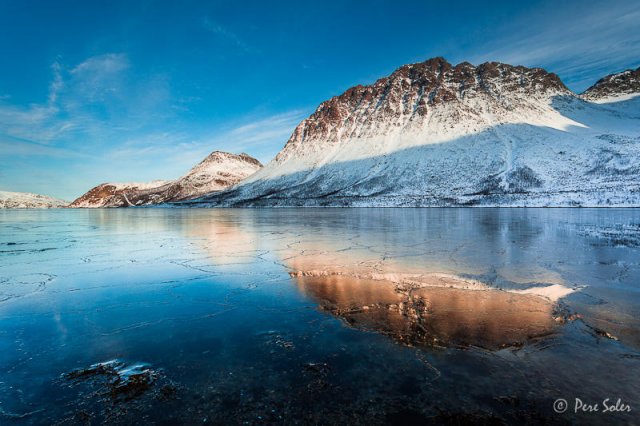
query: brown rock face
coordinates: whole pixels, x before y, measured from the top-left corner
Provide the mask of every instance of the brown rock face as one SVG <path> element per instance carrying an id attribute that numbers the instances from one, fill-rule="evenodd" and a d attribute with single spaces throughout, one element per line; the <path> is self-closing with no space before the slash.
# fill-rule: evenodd
<path id="1" fill-rule="evenodd" d="M 586 100 L 596 101 L 607 98 L 640 93 L 640 68 L 633 70 L 627 70 L 623 72 L 609 75 L 602 78 L 584 92 L 581 96 Z"/>
<path id="2" fill-rule="evenodd" d="M 156 183 L 142 184 L 129 184 L 105 183 L 95 187 L 71 203 L 70 207 L 86 208 L 109 207 L 123 207 L 155 204 L 192 199 L 213 192 L 222 190 L 234 185 L 261 168 L 262 164 L 254 158 L 244 153 L 238 155 L 216 151 L 208 156 L 185 175 L 174 181 L 160 181 Z"/>
<path id="3" fill-rule="evenodd" d="M 173 184 L 165 184 L 149 189 L 144 189 L 135 185 L 125 185 L 106 183 L 95 187 L 71 203 L 68 207 L 77 208 L 121 207 L 126 207 L 138 205 L 158 204 L 164 202 L 174 199 L 177 195 L 179 187 Z"/>

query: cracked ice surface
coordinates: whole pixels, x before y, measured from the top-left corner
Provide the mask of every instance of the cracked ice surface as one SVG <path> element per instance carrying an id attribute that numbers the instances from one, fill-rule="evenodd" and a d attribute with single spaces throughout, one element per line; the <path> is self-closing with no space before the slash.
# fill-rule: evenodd
<path id="1" fill-rule="evenodd" d="M 640 210 L 538 209 L 359 209 L 280 209 L 270 210 L 134 209 L 122 210 L 0 211 L 0 424 L 84 423 L 127 423 L 134 419 L 153 421 L 280 423 L 386 422 L 413 419 L 481 421 L 496 416 L 505 421 L 541 418 L 557 422 L 551 403 L 558 398 L 598 401 L 611 396 L 638 407 L 639 386 L 636 374 L 640 360 L 638 284 L 640 280 Z M 67 376 L 86 371 L 88 379 L 69 381 Z M 134 382 L 119 376 L 128 369 L 134 369 Z M 574 421 L 598 421 L 578 414 Z M 625 422 L 624 412 L 612 418 Z"/>

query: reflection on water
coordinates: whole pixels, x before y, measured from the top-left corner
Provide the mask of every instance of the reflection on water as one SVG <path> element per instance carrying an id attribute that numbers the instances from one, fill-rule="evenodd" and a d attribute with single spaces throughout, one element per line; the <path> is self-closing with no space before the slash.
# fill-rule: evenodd
<path id="1" fill-rule="evenodd" d="M 492 349 L 523 344 L 530 339 L 547 335 L 553 332 L 557 323 L 554 319 L 552 302 L 537 296 L 516 294 L 494 290 L 477 291 L 443 287 L 404 288 L 394 286 L 392 282 L 366 280 L 340 275 L 316 277 L 296 277 L 299 287 L 319 303 L 322 308 L 345 320 L 353 326 L 382 332 L 403 343 L 439 346 L 476 346 Z"/>
<path id="2" fill-rule="evenodd" d="M 555 414 L 551 403 L 558 398 L 597 402 L 610 397 L 639 408 L 640 308 L 637 284 L 640 280 L 640 210 L 535 209 L 346 209 L 218 210 L 132 209 L 85 211 L 2 211 L 0 220 L 0 424 L 132 423 L 133 419 L 150 423 L 361 423 L 566 422 L 630 422 L 627 413 L 611 413 L 606 417 L 577 413 Z"/>

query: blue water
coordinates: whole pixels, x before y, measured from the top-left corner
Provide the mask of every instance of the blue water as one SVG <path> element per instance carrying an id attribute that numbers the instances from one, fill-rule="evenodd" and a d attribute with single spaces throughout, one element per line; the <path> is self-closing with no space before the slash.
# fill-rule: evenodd
<path id="1" fill-rule="evenodd" d="M 0 424 L 210 424 L 336 424 L 364 424 L 485 421 L 530 422 L 633 423 L 640 406 L 640 209 L 273 209 L 269 210 L 177 209 L 98 210 L 0 211 Z M 398 290 L 374 280 L 350 280 L 350 272 L 440 273 L 480 282 L 506 292 L 556 285 L 573 290 L 540 316 L 568 317 L 543 334 L 531 335 L 520 318 L 493 325 L 488 343 L 487 330 L 435 315 L 422 318 L 436 320 L 437 344 L 426 338 L 410 319 L 376 303 Z M 112 360 L 147 370 L 141 386 L 119 393 L 115 386 L 130 383 L 113 371 L 97 374 L 90 366 Z M 466 318 L 475 318 L 474 293 L 442 293 L 433 309 L 464 306 Z M 573 413 L 575 399 L 600 404 L 600 413 Z M 632 412 L 602 412 L 605 398 L 630 405 Z M 552 409 L 557 398 L 569 401 L 569 411 L 559 414 Z M 294 271 L 314 271 L 314 278 L 291 277 Z M 79 379 L 68 376 L 72 371 L 86 371 Z"/>

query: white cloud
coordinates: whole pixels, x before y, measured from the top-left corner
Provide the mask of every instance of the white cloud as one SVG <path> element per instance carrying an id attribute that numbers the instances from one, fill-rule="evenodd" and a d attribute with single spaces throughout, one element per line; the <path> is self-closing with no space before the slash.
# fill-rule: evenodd
<path id="1" fill-rule="evenodd" d="M 11 96 L 0 98 L 0 134 L 10 139 L 15 138 L 34 142 L 36 144 L 46 144 L 71 128 L 71 123 L 62 121 L 58 123 L 55 119 L 59 111 L 57 103 L 59 95 L 64 86 L 61 64 L 54 62 L 51 67 L 53 78 L 49 86 L 49 92 L 46 104 L 30 104 L 26 106 L 16 106 L 9 103 Z"/>
<path id="2" fill-rule="evenodd" d="M 93 78 L 99 76 L 112 75 L 120 72 L 129 67 L 129 62 L 126 55 L 121 53 L 110 53 L 91 57 L 78 65 L 71 70 L 71 74 L 76 75 L 87 75 Z"/>
<path id="3" fill-rule="evenodd" d="M 125 84 L 126 71 L 129 67 L 129 63 L 125 54 L 108 54 L 91 57 L 69 71 L 69 94 L 67 102 L 81 102 L 85 103 L 106 102 L 112 97 L 121 93 Z"/>
<path id="4" fill-rule="evenodd" d="M 0 103 L 0 135 L 4 135 L 9 137 L 29 140 L 45 144 L 49 142 L 58 136 L 68 128 L 69 123 L 59 123 L 53 121 L 57 113 L 57 109 L 49 105 L 43 105 L 33 104 L 26 107 L 13 106 Z"/>
<path id="5" fill-rule="evenodd" d="M 306 115 L 301 109 L 291 111 L 256 120 L 249 123 L 234 128 L 217 139 L 228 139 L 233 140 L 235 146 L 239 149 L 243 149 L 260 145 L 272 143 L 274 139 L 278 139 L 282 140 L 282 145 L 288 139 L 294 129 Z"/>

